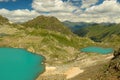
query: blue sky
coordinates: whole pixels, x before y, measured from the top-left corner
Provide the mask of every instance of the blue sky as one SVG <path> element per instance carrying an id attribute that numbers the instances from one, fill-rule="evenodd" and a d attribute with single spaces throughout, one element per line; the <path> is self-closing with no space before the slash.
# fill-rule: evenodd
<path id="1" fill-rule="evenodd" d="M 0 8 L 5 8 L 10 10 L 23 9 L 32 9 L 31 6 L 32 0 L 18 0 L 16 1 L 11 1 L 5 2 L 7 1 L 3 2 L 5 1 L 1 2 L 0 3 Z"/>
<path id="2" fill-rule="evenodd" d="M 27 9 L 31 10 L 32 9 L 31 4 L 32 4 L 32 0 L 17 0 L 15 1 L 4 1 L 0 2 L 0 8 L 5 8 L 10 10 L 23 9 Z M 82 0 L 62 0 L 63 2 L 67 2 L 67 1 L 71 2 L 74 6 L 78 6 L 78 7 L 82 5 Z M 99 0 L 97 3 L 97 5 L 102 3 L 104 0 Z"/>
<path id="3" fill-rule="evenodd" d="M 32 0 L 20 0 L 12 1 L 13 0 L 6 2 L 8 1 L 1 1 L 0 4 L 0 8 L 5 8 L 10 10 L 23 9 L 27 9 L 31 10 L 32 9 L 31 4 L 32 4 Z M 81 6 L 82 4 L 82 0 L 62 0 L 63 2 L 67 2 L 67 1 L 71 2 L 74 6 Z M 95 4 L 98 5 L 100 4 L 103 3 L 104 0 L 97 0 L 99 1 Z M 120 2 L 120 0 L 116 0 L 119 2 Z"/>
<path id="4" fill-rule="evenodd" d="M 63 21 L 67 20 L 75 22 L 99 22 L 97 23 L 104 22 L 114 22 L 118 23 L 120 22 L 120 18 L 119 14 L 120 12 L 120 0 L 0 0 L 0 15 L 7 17 L 10 21 L 15 22 L 23 22 L 34 18 L 40 15 L 53 16 L 57 17 L 59 20 Z"/>

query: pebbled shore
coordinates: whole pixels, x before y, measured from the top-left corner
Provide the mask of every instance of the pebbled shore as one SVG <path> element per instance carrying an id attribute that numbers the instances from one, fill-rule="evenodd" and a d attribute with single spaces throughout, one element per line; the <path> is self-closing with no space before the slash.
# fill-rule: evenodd
<path id="1" fill-rule="evenodd" d="M 48 66 L 46 67 L 46 71 L 41 75 L 36 79 L 38 80 L 88 80 L 92 78 L 92 74 L 90 73 L 96 74 L 96 70 L 97 72 L 101 66 L 105 64 L 104 63 L 108 62 L 112 57 L 112 54 L 107 54 L 109 55 L 102 55 L 90 56 L 88 57 L 87 55 L 83 55 L 85 56 L 71 63 L 59 66 Z"/>

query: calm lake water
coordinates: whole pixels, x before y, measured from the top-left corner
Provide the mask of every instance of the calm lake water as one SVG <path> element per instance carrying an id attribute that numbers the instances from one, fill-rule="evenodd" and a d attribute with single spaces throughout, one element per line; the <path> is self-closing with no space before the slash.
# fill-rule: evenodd
<path id="1" fill-rule="evenodd" d="M 81 52 L 85 52 L 90 53 L 88 52 L 92 53 L 93 51 L 93 53 L 106 54 L 112 53 L 114 50 L 111 48 L 104 48 L 100 47 L 90 46 L 91 47 L 87 47 L 80 50 Z"/>
<path id="2" fill-rule="evenodd" d="M 46 67 L 42 64 L 40 64 L 44 61 L 44 57 L 39 55 L 34 54 L 23 49 L 15 48 L 0 48 L 0 80 L 35 80 L 38 76 L 38 75 L 44 71 L 44 67 Z"/>

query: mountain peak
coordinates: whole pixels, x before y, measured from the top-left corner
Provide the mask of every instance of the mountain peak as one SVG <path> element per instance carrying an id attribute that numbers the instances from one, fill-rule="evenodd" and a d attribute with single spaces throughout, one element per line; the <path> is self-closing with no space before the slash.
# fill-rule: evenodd
<path id="1" fill-rule="evenodd" d="M 42 19 L 43 17 L 43 19 L 47 18 L 52 19 L 58 19 L 56 17 L 52 16 L 47 16 L 42 15 L 38 16 L 34 19 Z"/>
<path id="2" fill-rule="evenodd" d="M 50 16 L 46 16 L 40 15 L 42 16 L 39 16 L 33 19 L 28 21 L 28 22 L 23 23 L 23 24 L 25 27 L 38 28 L 47 29 L 48 30 L 60 32 L 66 34 L 72 34 L 72 32 L 66 27 L 64 26 L 66 25 L 61 24 L 63 23 L 59 21 L 56 17 Z"/>

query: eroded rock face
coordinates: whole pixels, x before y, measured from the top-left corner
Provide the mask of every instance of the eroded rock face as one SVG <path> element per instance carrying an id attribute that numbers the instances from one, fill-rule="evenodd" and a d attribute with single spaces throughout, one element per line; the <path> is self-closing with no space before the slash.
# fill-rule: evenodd
<path id="1" fill-rule="evenodd" d="M 111 62 L 110 60 L 109 70 L 112 69 L 118 72 L 119 70 L 120 72 L 120 47 L 119 50 L 114 52 L 114 58 L 112 58 Z"/>
<path id="2" fill-rule="evenodd" d="M 114 56 L 111 60 L 107 68 L 105 68 L 105 71 L 98 77 L 100 78 L 95 80 L 120 80 L 120 47 L 118 50 L 114 51 L 114 55 L 113 53 Z"/>

